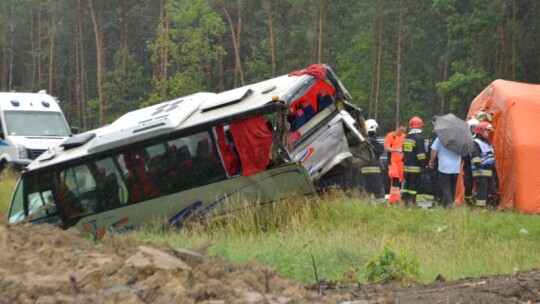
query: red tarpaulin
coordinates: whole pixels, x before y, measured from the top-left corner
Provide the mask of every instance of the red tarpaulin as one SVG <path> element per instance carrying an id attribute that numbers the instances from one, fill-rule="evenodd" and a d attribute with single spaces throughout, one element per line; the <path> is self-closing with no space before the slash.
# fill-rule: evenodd
<path id="1" fill-rule="evenodd" d="M 235 143 L 240 159 L 243 172 L 242 175 L 245 176 L 251 175 L 265 170 L 269 163 L 270 157 L 270 152 L 272 144 L 273 136 L 272 132 L 268 128 L 263 116 L 256 116 L 231 123 L 229 128 Z"/>

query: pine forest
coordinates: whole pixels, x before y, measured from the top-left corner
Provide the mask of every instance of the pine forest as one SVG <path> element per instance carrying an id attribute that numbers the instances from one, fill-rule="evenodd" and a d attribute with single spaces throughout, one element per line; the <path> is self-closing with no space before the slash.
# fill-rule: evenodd
<path id="1" fill-rule="evenodd" d="M 376 118 L 384 131 L 393 130 L 396 122 L 417 115 L 428 121 L 433 115 L 451 112 L 465 119 L 471 100 L 494 79 L 504 79 L 530 83 L 540 83 L 540 1 L 534 0 L 193 0 L 0 0 L 0 57 L 2 61 L 0 84 L 2 91 L 37 92 L 41 89 L 58 98 L 69 123 L 81 131 L 99 127 L 111 122 L 126 112 L 201 91 L 220 92 L 288 73 L 316 63 L 323 63 L 331 66 L 353 97 L 351 102 L 363 109 L 364 118 Z"/>

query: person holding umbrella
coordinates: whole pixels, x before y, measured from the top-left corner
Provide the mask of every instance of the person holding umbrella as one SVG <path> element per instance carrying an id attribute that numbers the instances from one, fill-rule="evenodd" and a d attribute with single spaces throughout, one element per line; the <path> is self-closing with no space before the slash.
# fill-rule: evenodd
<path id="1" fill-rule="evenodd" d="M 435 168 L 434 164 L 435 158 L 438 158 L 439 166 L 438 164 L 439 179 L 442 195 L 441 200 L 441 204 L 445 207 L 452 205 L 454 200 L 456 188 L 457 179 L 461 169 L 461 161 L 462 157 L 474 151 L 475 147 L 471 136 L 470 129 L 466 122 L 462 120 L 451 113 L 440 117 L 436 120 L 435 131 L 439 137 L 433 143 L 428 165 L 430 169 Z"/>
<path id="2" fill-rule="evenodd" d="M 439 138 L 437 138 L 432 145 L 430 155 L 430 159 L 428 165 L 430 169 L 434 169 L 435 167 L 434 163 L 436 158 L 438 158 L 438 177 L 441 194 L 441 203 L 443 207 L 448 207 L 452 205 L 454 200 L 456 185 L 461 166 L 461 155 L 445 147 Z"/>

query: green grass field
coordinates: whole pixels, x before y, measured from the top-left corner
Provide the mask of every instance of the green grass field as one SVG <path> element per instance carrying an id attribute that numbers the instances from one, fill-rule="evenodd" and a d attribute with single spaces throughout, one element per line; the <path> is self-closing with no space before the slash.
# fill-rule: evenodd
<path id="1" fill-rule="evenodd" d="M 179 232 L 168 232 L 149 230 L 139 232 L 139 237 L 180 247 L 191 247 L 203 244 L 212 244 L 208 252 L 234 262 L 244 262 L 255 260 L 261 263 L 274 266 L 284 276 L 305 282 L 314 282 L 318 280 L 341 281 L 345 273 L 354 269 L 358 282 L 366 282 L 365 264 L 378 258 L 385 247 L 391 248 L 405 260 L 414 258 L 418 263 L 418 281 L 425 283 L 433 281 L 439 273 L 449 280 L 488 275 L 505 274 L 540 267 L 540 257 L 535 253 L 540 251 L 538 216 L 520 214 L 514 211 L 494 212 L 474 210 L 464 207 L 449 209 L 438 208 L 425 210 L 409 209 L 402 207 L 374 206 L 359 199 L 338 196 L 310 202 L 301 199 L 281 203 L 281 207 L 274 205 L 271 212 L 267 211 L 262 215 L 249 211 L 226 221 L 183 229 Z"/>
<path id="2" fill-rule="evenodd" d="M 19 174 L 9 169 L 7 169 L 0 172 L 0 214 L 7 214 L 9 207 L 10 200 L 16 184 Z"/>
<path id="3" fill-rule="evenodd" d="M 218 255 L 227 260 L 240 263 L 255 260 L 260 263 L 273 266 L 284 276 L 297 280 L 311 283 L 323 280 L 340 282 L 345 274 L 353 272 L 358 282 L 366 282 L 366 264 L 379 258 L 386 247 L 390 248 L 404 260 L 415 260 L 418 265 L 418 281 L 425 283 L 433 281 L 439 273 L 448 280 L 470 277 L 511 273 L 540 267 L 540 228 L 538 215 L 526 215 L 513 211 L 495 212 L 474 210 L 464 207 L 449 209 L 408 209 L 404 207 L 374 206 L 360 198 L 351 198 L 338 193 L 327 197 L 316 199 L 297 198 L 268 205 L 264 208 L 245 208 L 241 211 L 231 214 L 225 219 L 213 219 L 179 230 L 166 231 L 151 227 L 135 232 L 138 238 L 179 247 L 190 248 L 210 245 L 208 255 Z M 1 172 L 0 177 L 0 213 L 7 213 L 9 201 L 16 183 L 17 174 Z"/>

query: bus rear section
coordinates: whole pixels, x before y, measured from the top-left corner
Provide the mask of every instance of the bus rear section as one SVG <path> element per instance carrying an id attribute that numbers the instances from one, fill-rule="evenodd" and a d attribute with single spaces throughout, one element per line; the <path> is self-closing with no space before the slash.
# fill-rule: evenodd
<path id="1" fill-rule="evenodd" d="M 0 93 L 0 168 L 3 168 L 6 164 L 10 163 L 19 170 L 27 165 L 50 147 L 58 145 L 71 135 L 71 132 L 63 114 L 56 100 L 49 95 L 42 93 Z"/>

